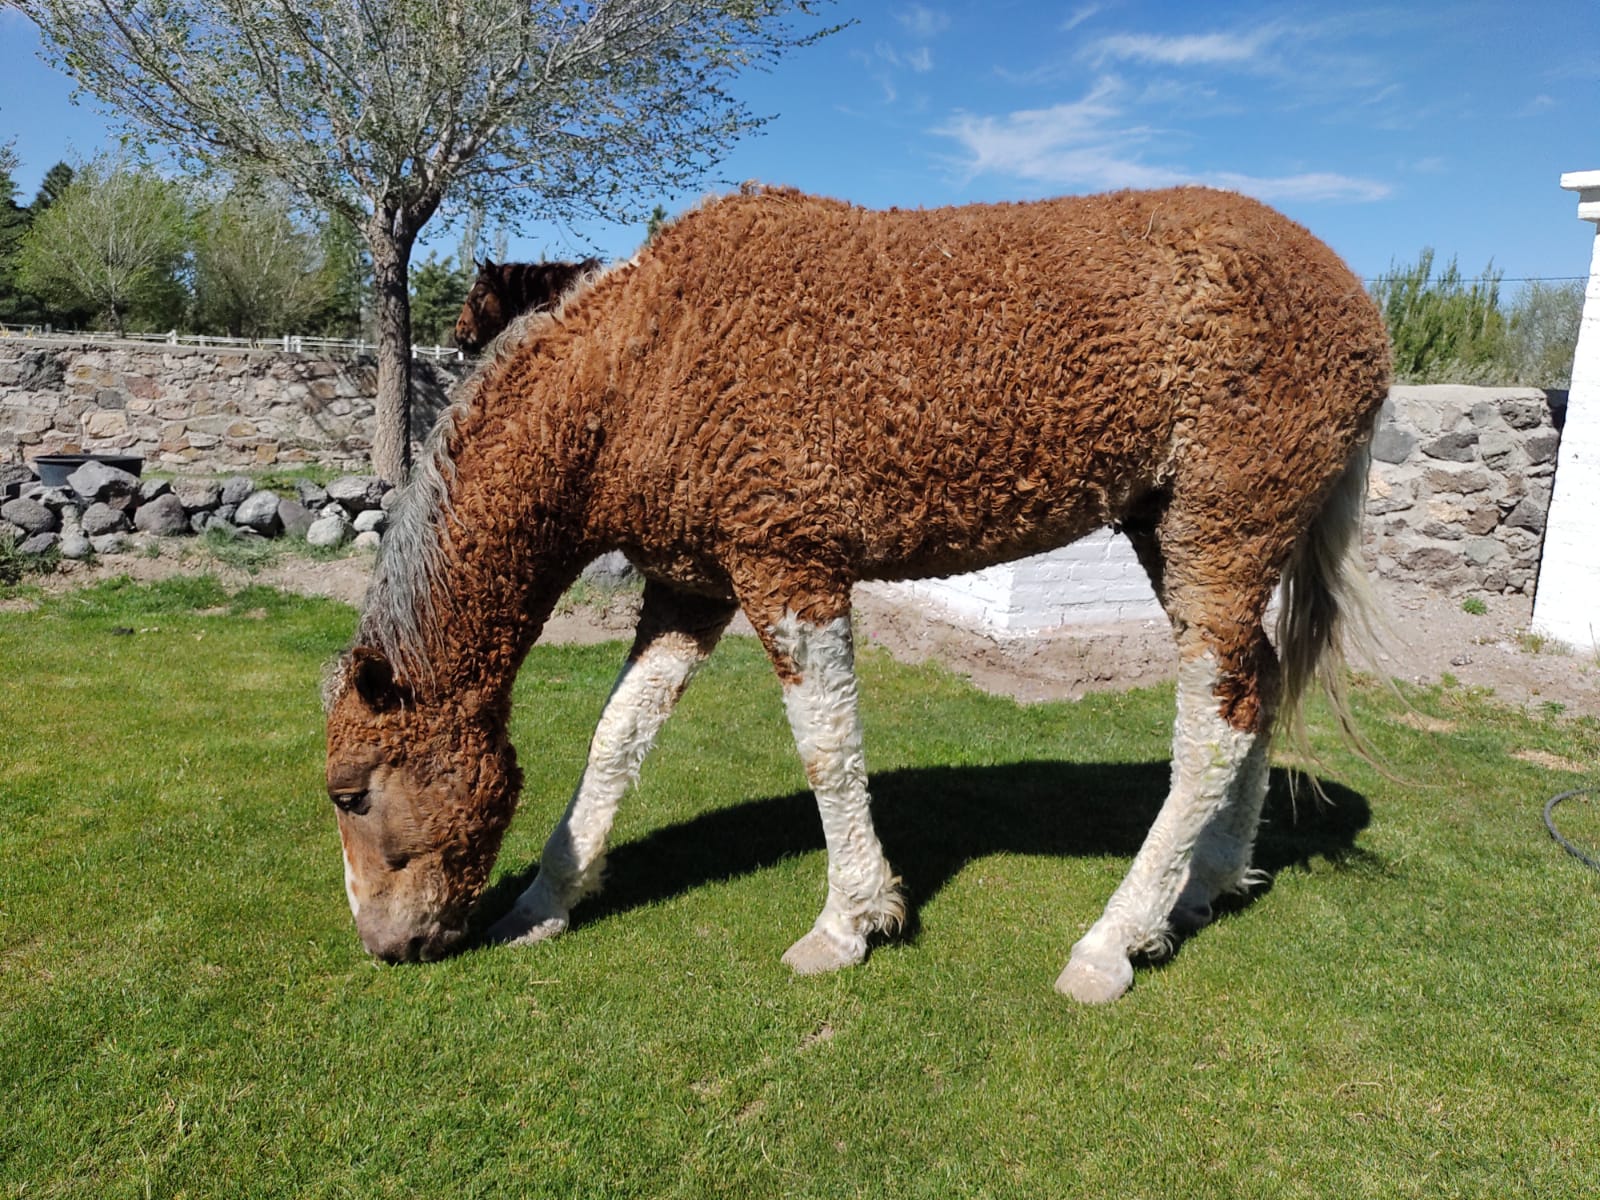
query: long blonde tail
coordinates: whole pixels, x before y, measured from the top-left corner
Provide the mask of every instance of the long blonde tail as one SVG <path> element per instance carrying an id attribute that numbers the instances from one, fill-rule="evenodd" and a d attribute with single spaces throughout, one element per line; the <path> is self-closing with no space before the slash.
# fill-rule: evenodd
<path id="1" fill-rule="evenodd" d="M 1372 755 L 1358 734 L 1347 699 L 1345 646 L 1355 644 L 1376 664 L 1381 621 L 1361 557 L 1361 529 L 1370 460 L 1368 447 L 1364 442 L 1351 456 L 1323 506 L 1298 543 L 1282 577 L 1277 627 L 1277 650 L 1282 670 L 1282 693 L 1279 712 L 1280 724 L 1303 757 L 1311 759 L 1302 706 L 1310 684 L 1317 679 L 1349 745 L 1370 760 Z"/>

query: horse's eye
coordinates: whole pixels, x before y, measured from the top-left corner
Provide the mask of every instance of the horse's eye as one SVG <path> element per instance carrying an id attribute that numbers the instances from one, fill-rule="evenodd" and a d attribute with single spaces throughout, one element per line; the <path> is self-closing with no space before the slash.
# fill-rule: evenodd
<path id="1" fill-rule="evenodd" d="M 336 792 L 330 794 L 332 801 L 337 808 L 346 813 L 353 815 L 363 815 L 369 811 L 370 805 L 369 791 L 363 790 L 359 791 Z"/>

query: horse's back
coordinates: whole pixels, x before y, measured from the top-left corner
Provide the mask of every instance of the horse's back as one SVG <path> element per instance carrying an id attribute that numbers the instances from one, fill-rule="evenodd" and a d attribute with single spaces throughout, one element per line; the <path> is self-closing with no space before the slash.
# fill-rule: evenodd
<path id="1" fill-rule="evenodd" d="M 784 191 L 729 197 L 691 213 L 667 229 L 629 272 L 607 284 L 617 358 L 616 467 L 634 503 L 664 528 L 721 528 L 734 539 L 816 545 L 871 576 L 951 570 L 1047 548 L 1117 519 L 1139 498 L 1162 486 L 1194 444 L 1205 442 L 1219 469 L 1298 446 L 1328 446 L 1294 469 L 1332 470 L 1342 432 L 1369 418 L 1386 374 L 1384 333 L 1359 283 L 1328 249 L 1288 218 L 1241 196 L 1198 188 L 1011 204 L 881 213 Z"/>

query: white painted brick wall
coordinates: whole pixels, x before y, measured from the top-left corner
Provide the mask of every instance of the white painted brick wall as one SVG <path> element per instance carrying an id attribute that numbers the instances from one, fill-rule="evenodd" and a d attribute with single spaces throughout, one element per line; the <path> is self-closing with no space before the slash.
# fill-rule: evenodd
<path id="1" fill-rule="evenodd" d="M 964 623 L 1002 633 L 1022 634 L 1062 626 L 1166 619 L 1127 538 L 1104 529 L 1060 549 L 966 575 L 891 585 L 909 596 L 936 604 Z"/>
<path id="2" fill-rule="evenodd" d="M 1565 425 L 1561 435 L 1553 495 L 1547 521 L 1533 614 L 1534 627 L 1583 651 L 1600 646 L 1600 508 L 1600 231 L 1598 227 L 1572 373 Z M 1600 224 L 1600 170 L 1563 175 L 1561 187 L 1580 192 L 1578 217 Z"/>

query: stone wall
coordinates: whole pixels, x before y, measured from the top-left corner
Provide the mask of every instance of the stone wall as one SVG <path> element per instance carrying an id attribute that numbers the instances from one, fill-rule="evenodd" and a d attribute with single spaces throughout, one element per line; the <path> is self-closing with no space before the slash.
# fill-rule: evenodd
<path id="1" fill-rule="evenodd" d="M 150 468 L 192 475 L 228 475 L 247 468 L 316 461 L 342 471 L 366 468 L 376 370 L 370 359 L 343 362 L 272 351 L 220 351 L 204 348 L 0 339 L 0 464 L 57 452 L 142 454 Z M 1537 577 L 1566 396 L 1530 389 L 1445 387 L 1396 387 L 1383 411 L 1374 441 L 1367 527 L 1368 555 L 1379 573 L 1452 592 L 1531 592 Z M 1060 551 L 958 579 L 914 585 L 922 595 L 981 625 L 1008 631 L 1156 616 L 1160 612 L 1125 539 L 1106 534 Z M 418 432 L 428 429 L 460 370 L 415 362 Z"/>
<path id="2" fill-rule="evenodd" d="M 81 452 L 141 454 L 149 467 L 193 474 L 227 474 L 245 468 L 315 462 L 350 471 L 367 467 L 376 372 L 371 358 L 337 361 L 305 354 L 117 343 L 8 339 L 0 341 L 0 463 L 30 460 L 42 454 Z M 424 359 L 413 363 L 416 392 L 415 429 L 425 434 L 457 374 Z"/>
<path id="3" fill-rule="evenodd" d="M 1537 578 L 1566 396 L 1532 389 L 1450 386 L 1395 387 L 1383 410 L 1374 439 L 1366 531 L 1368 554 L 1380 576 L 1410 580 L 1453 594 L 1531 592 Z"/>

